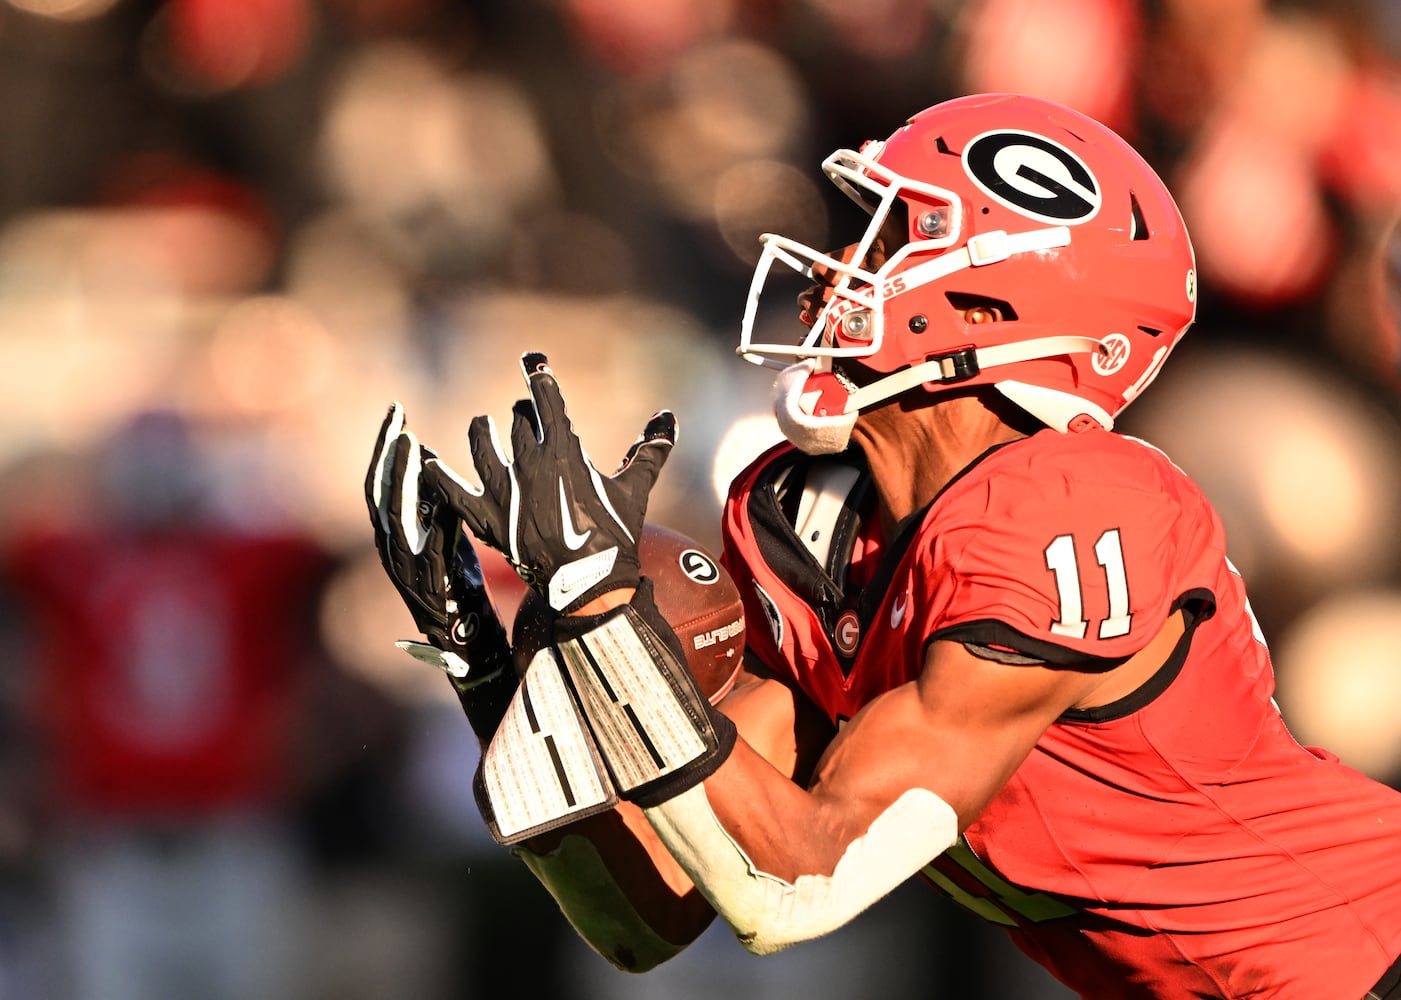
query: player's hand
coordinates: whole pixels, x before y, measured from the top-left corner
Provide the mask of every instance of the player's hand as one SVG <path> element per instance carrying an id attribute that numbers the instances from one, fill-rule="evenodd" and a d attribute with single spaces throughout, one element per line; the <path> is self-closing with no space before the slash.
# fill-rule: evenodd
<path id="1" fill-rule="evenodd" d="M 514 459 L 506 461 L 492 419 L 477 416 L 469 426 L 469 444 L 481 487 L 467 482 L 434 456 L 425 462 L 424 477 L 481 540 L 503 552 L 521 576 L 558 611 L 571 613 L 602 594 L 636 585 L 640 577 L 638 547 L 650 492 L 676 440 L 676 420 L 670 411 L 655 413 L 612 476 L 601 475 L 586 455 L 568 417 L 558 384 L 544 354 L 526 353 L 521 362 L 531 397 L 515 404 L 511 440 Z"/>
<path id="2" fill-rule="evenodd" d="M 385 570 L 428 643 L 407 640 L 397 644 L 418 659 L 445 670 L 460 693 L 496 678 L 503 670 L 510 671 L 509 642 L 486 588 L 480 562 L 454 511 L 429 489 L 422 489 L 423 459 L 433 453 L 421 447 L 413 432 L 406 430 L 403 410 L 396 402 L 390 409 L 380 429 L 365 484 L 365 493 L 377 549 Z"/>

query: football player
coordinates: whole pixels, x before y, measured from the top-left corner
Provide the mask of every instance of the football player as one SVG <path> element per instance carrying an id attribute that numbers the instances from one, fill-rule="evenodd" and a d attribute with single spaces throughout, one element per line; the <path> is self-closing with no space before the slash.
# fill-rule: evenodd
<path id="1" fill-rule="evenodd" d="M 597 807 L 550 803 L 532 786 L 500 781 L 483 796 L 486 812 L 524 809 L 511 841 L 587 939 L 622 968 L 646 969 L 681 949 L 718 912 L 748 949 L 763 954 L 834 930 L 914 874 L 1009 932 L 1019 947 L 1085 998 L 1401 997 L 1401 794 L 1293 739 L 1274 704 L 1271 662 L 1211 504 L 1160 451 L 1113 431 L 1116 416 L 1150 384 L 1195 317 L 1196 279 L 1190 239 L 1170 193 L 1142 158 L 1103 125 L 1045 100 L 988 94 L 945 102 L 916 115 L 887 139 L 832 153 L 823 170 L 870 218 L 855 244 L 830 254 L 777 235 L 766 236 L 743 319 L 740 354 L 777 369 L 774 407 L 787 438 L 735 479 L 723 516 L 724 559 L 745 600 L 750 667 L 716 709 L 697 690 L 638 569 L 636 550 L 650 488 L 676 437 L 671 414 L 655 416 L 616 474 L 596 471 L 569 423 L 555 375 L 539 354 L 523 359 L 529 398 L 516 406 L 509 460 L 490 419 L 474 419 L 469 434 L 476 481 L 430 456 L 421 463 L 422 493 L 509 559 L 559 614 L 536 695 L 597 765 Z M 789 270 L 812 286 L 798 298 L 803 338 L 765 341 L 759 304 Z M 507 763 L 530 759 L 529 738 L 501 727 L 487 755 Z"/>

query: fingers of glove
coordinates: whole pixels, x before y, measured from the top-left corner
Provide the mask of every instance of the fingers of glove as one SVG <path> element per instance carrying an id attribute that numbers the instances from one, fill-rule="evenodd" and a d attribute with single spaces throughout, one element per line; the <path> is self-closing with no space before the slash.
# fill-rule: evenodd
<path id="1" fill-rule="evenodd" d="M 664 445 L 667 455 L 677 439 L 677 423 L 674 413 L 668 410 L 661 410 L 654 414 L 648 421 L 641 434 L 629 449 L 623 464 L 624 468 L 631 462 L 637 452 L 645 445 L 656 444 Z"/>
<path id="2" fill-rule="evenodd" d="M 451 550 L 451 529 L 457 525 L 459 518 L 451 504 L 445 502 L 445 498 L 425 474 L 429 462 L 440 462 L 439 456 L 435 450 L 425 445 L 420 444 L 419 453 L 420 457 L 419 482 L 418 486 L 420 501 L 430 518 L 429 531 L 441 527 L 445 530 L 448 543 L 445 547 L 446 552 Z"/>
<path id="3" fill-rule="evenodd" d="M 446 609 L 449 588 L 448 569 L 455 537 L 460 534 L 459 520 L 449 506 L 420 480 L 419 491 L 420 508 L 427 507 L 424 546 L 419 557 L 419 585 L 427 603 L 436 616 L 441 617 Z"/>
<path id="4" fill-rule="evenodd" d="M 505 514 L 502 508 L 479 487 L 473 485 L 440 459 L 432 458 L 424 463 L 422 477 L 425 488 L 442 498 L 442 502 L 455 512 L 476 536 L 488 544 L 505 552 L 506 543 Z"/>
<path id="5" fill-rule="evenodd" d="M 505 505 L 510 495 L 510 482 L 509 463 L 504 454 L 494 420 L 488 416 L 476 416 L 470 422 L 468 432 L 468 443 L 474 467 L 482 485 L 480 490 L 474 490 L 463 482 L 464 489 L 482 495 L 497 505 Z"/>
<path id="6" fill-rule="evenodd" d="M 380 427 L 365 482 L 365 498 L 372 522 L 379 531 L 387 532 L 391 530 L 385 505 L 386 483 L 389 471 L 389 461 L 398 437 L 404 426 L 405 420 L 403 408 L 395 401 L 390 407 Z"/>
<path id="7" fill-rule="evenodd" d="M 632 497 L 642 499 L 649 493 L 674 446 L 677 435 L 677 423 L 672 411 L 662 410 L 650 418 L 642 433 L 629 449 L 613 479 L 618 484 L 625 487 Z"/>
<path id="8" fill-rule="evenodd" d="M 417 438 L 411 431 L 403 431 L 398 436 L 390 465 L 386 496 L 386 506 L 391 525 L 390 536 L 400 540 L 413 556 L 422 553 L 428 540 L 428 530 L 420 515 L 420 476 L 423 465 Z"/>
<path id="9" fill-rule="evenodd" d="M 513 404 L 512 413 L 511 441 L 513 460 L 517 465 L 529 467 L 537 449 L 544 443 L 537 413 L 532 400 L 518 400 Z"/>
<path id="10" fill-rule="evenodd" d="M 461 534 L 461 522 L 458 514 L 426 477 L 426 466 L 429 460 L 436 460 L 437 456 L 424 449 L 423 453 L 424 467 L 420 469 L 419 492 L 420 509 L 426 509 L 428 516 L 426 527 L 428 537 L 424 553 L 435 551 L 441 554 L 445 559 L 455 551 L 456 540 Z"/>
<path id="11" fill-rule="evenodd" d="M 545 355 L 537 352 L 528 352 L 522 356 L 521 364 L 529 389 L 539 432 L 538 439 L 557 454 L 562 454 L 570 445 L 574 437 L 567 410 L 559 385 Z"/>
<path id="12" fill-rule="evenodd" d="M 412 550 L 403 524 L 404 492 L 402 488 L 403 478 L 407 471 L 409 446 L 401 433 L 391 441 L 380 508 L 386 528 L 375 533 L 383 567 L 412 610 L 422 603 L 417 593 L 419 576 L 416 556 Z M 415 510 L 412 501 L 408 510 Z"/>

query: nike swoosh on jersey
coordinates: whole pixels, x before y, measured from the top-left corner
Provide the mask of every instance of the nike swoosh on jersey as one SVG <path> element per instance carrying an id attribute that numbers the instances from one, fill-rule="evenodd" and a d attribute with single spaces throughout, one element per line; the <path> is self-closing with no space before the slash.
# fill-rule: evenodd
<path id="1" fill-rule="evenodd" d="M 573 523 L 562 477 L 559 481 L 559 491 L 563 540 L 565 545 L 572 551 L 576 551 L 587 542 L 592 533 L 592 529 L 588 529 L 581 533 L 577 531 Z"/>
<path id="2" fill-rule="evenodd" d="M 904 618 L 908 602 L 908 595 L 902 593 L 893 603 L 890 619 L 890 625 L 892 629 L 898 628 Z"/>

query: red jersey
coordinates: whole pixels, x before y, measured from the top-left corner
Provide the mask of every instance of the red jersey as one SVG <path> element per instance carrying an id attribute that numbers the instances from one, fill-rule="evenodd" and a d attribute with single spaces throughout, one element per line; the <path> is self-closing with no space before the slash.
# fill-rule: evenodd
<path id="1" fill-rule="evenodd" d="M 315 589 L 329 565 L 323 551 L 303 539 L 194 530 L 130 536 L 103 531 L 43 534 L 24 539 L 9 553 L 7 571 L 32 613 L 40 708 L 55 766 L 55 788 L 65 808 L 137 818 L 190 817 L 224 809 L 276 804 L 285 789 L 298 669 L 310 646 Z"/>
<path id="2" fill-rule="evenodd" d="M 1361 998 L 1401 951 L 1401 794 L 1292 739 L 1274 704 L 1272 666 L 1239 576 L 1227 561 L 1221 522 L 1195 485 L 1156 449 L 1120 434 L 1044 432 L 987 452 L 882 546 L 864 473 L 853 457 L 814 459 L 784 445 L 771 450 L 735 480 L 724 518 L 724 561 L 744 594 L 750 650 L 839 724 L 879 695 L 918 676 L 931 640 L 952 639 L 1005 659 L 1112 667 L 1145 646 L 1175 611 L 1183 611 L 1187 630 L 1168 662 L 1143 687 L 1109 706 L 1062 714 L 961 840 L 924 871 L 930 882 L 987 919 L 1006 926 L 1020 947 L 1064 983 L 1089 998 Z"/>

